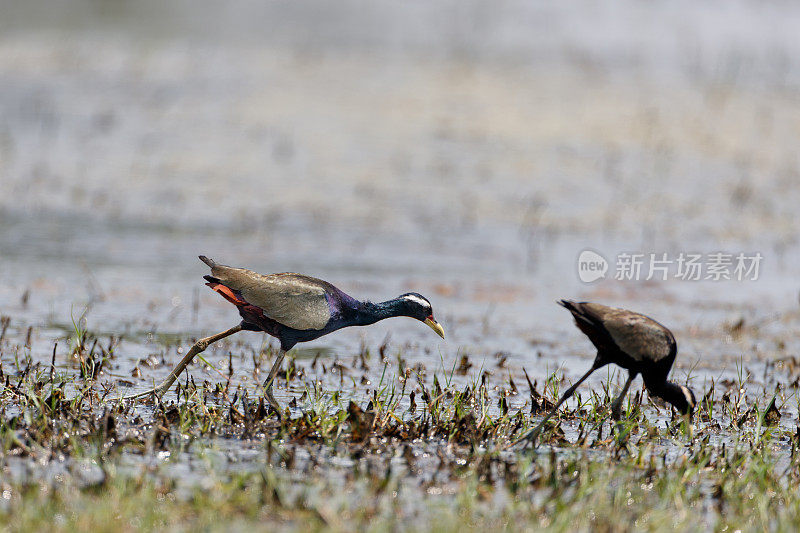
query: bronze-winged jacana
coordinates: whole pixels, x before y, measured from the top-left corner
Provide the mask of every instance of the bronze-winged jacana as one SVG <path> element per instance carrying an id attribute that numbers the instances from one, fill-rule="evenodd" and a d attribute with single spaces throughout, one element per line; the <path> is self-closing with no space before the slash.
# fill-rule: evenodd
<path id="1" fill-rule="evenodd" d="M 535 443 L 544 425 L 585 379 L 596 370 L 610 363 L 614 363 L 629 371 L 628 379 L 611 407 L 612 419 L 619 419 L 622 402 L 634 378 L 641 373 L 646 387 L 651 395 L 658 397 L 673 405 L 683 414 L 691 414 L 696 404 L 694 393 L 688 387 L 676 384 L 667 380 L 677 352 L 677 344 L 671 331 L 654 320 L 639 313 L 589 302 L 577 302 L 562 300 L 557 302 L 571 312 L 577 326 L 591 341 L 597 349 L 597 355 L 591 368 L 563 394 L 556 405 L 535 428 L 515 442 L 527 441 Z"/>
<path id="2" fill-rule="evenodd" d="M 444 339 L 444 329 L 434 318 L 431 303 L 418 293 L 406 293 L 394 299 L 378 303 L 357 300 L 326 281 L 295 273 L 259 274 L 250 270 L 222 265 L 204 256 L 198 257 L 211 268 L 211 275 L 204 276 L 208 286 L 237 307 L 242 319 L 241 323 L 228 330 L 197 341 L 161 384 L 152 390 L 124 398 L 129 399 L 155 394 L 162 396 L 196 355 L 213 343 L 242 330 L 266 332 L 280 340 L 280 352 L 264 384 L 266 398 L 280 417 L 280 407 L 271 392 L 272 385 L 286 352 L 298 343 L 313 340 L 344 327 L 369 325 L 387 318 L 403 316 L 414 318 L 424 322 Z"/>

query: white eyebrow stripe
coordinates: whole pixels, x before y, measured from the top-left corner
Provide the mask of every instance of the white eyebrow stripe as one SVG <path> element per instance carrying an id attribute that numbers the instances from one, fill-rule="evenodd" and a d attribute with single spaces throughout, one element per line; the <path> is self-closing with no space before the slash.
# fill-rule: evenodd
<path id="1" fill-rule="evenodd" d="M 687 402 L 689 405 L 693 405 L 693 400 L 692 395 L 688 388 L 684 386 L 681 386 L 681 389 L 685 397 Z"/>
<path id="2" fill-rule="evenodd" d="M 415 302 L 419 304 L 424 307 L 431 307 L 431 305 L 428 301 L 414 295 L 405 295 L 404 299 Z"/>

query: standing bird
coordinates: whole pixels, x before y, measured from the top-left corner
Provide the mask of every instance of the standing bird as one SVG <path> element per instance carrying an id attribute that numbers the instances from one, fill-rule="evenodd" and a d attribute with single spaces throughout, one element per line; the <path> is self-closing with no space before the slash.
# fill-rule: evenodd
<path id="1" fill-rule="evenodd" d="M 280 340 L 280 352 L 264 383 L 265 393 L 270 404 L 280 416 L 280 406 L 271 392 L 272 385 L 286 352 L 297 343 L 313 340 L 344 327 L 369 325 L 387 318 L 405 316 L 418 319 L 430 327 L 444 339 L 444 329 L 434 318 L 431 303 L 418 293 L 406 293 L 394 299 L 378 303 L 357 300 L 326 281 L 295 273 L 282 273 L 262 275 L 247 269 L 224 266 L 202 255 L 199 259 L 211 268 L 211 275 L 204 276 L 209 287 L 237 307 L 242 319 L 241 323 L 228 330 L 197 341 L 171 372 L 163 383 L 152 390 L 123 398 L 130 399 L 154 394 L 162 396 L 196 355 L 213 343 L 242 330 L 266 332 Z"/>
<path id="2" fill-rule="evenodd" d="M 577 326 L 591 341 L 597 349 L 597 355 L 591 368 L 561 396 L 558 402 L 537 427 L 516 441 L 515 444 L 525 440 L 535 443 L 544 425 L 585 379 L 596 370 L 610 363 L 616 364 L 628 370 L 629 376 L 620 393 L 611 406 L 612 419 L 618 420 L 623 399 L 636 375 L 641 374 L 649 393 L 662 399 L 676 407 L 681 413 L 691 415 L 696 403 L 693 390 L 666 380 L 677 353 L 677 345 L 673 335 L 668 329 L 651 318 L 635 312 L 594 303 L 562 300 L 557 302 L 571 312 Z"/>

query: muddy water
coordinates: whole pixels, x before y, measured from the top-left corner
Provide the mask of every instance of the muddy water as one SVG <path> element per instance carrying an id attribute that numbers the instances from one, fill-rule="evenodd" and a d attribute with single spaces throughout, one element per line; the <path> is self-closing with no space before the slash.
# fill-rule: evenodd
<path id="1" fill-rule="evenodd" d="M 797 207 L 800 203 L 800 104 L 795 96 L 800 73 L 792 23 L 800 12 L 766 13 L 756 3 L 738 2 L 715 28 L 704 8 L 688 5 L 622 18 L 598 8 L 554 8 L 510 2 L 486 16 L 487 3 L 473 2 L 451 18 L 443 6 L 400 8 L 379 3 L 365 12 L 349 4 L 324 17 L 314 8 L 257 7 L 233 2 L 223 15 L 230 25 L 207 32 L 208 15 L 177 8 L 153 23 L 143 8 L 115 8 L 93 16 L 83 2 L 74 2 L 66 13 L 11 9 L 0 36 L 0 304 L 17 337 L 32 324 L 31 358 L 49 363 L 53 342 L 60 339 L 59 369 L 75 371 L 65 349 L 74 318 L 93 331 L 124 335 L 107 378 L 127 390 L 140 390 L 166 374 L 190 338 L 219 331 L 237 323 L 237 313 L 203 286 L 199 254 L 260 271 L 298 271 L 325 278 L 357 297 L 381 300 L 413 289 L 429 296 L 448 334 L 443 343 L 422 325 L 398 318 L 369 328 L 342 331 L 304 346 L 297 359 L 304 365 L 322 350 L 326 361 L 350 361 L 364 344 L 373 350 L 389 336 L 389 373 L 396 368 L 396 356 L 448 373 L 467 354 L 473 366 L 455 380 L 476 380 L 488 368 L 499 385 L 510 376 L 521 384 L 523 366 L 538 382 L 557 369 L 573 380 L 589 365 L 593 351 L 554 300 L 563 297 L 594 300 L 646 312 L 675 330 L 681 349 L 674 376 L 702 390 L 745 369 L 768 390 L 774 384 L 771 362 L 798 354 Z M 764 257 L 758 281 L 579 281 L 575 259 L 587 247 L 612 260 L 621 252 L 760 252 Z M 208 351 L 209 362 L 227 370 L 229 350 L 236 354 L 236 381 L 254 384 L 253 359 L 270 339 L 244 332 L 234 342 Z M 385 371 L 375 359 L 369 370 L 350 379 L 347 395 L 363 399 Z M 200 363 L 190 369 L 199 379 L 220 380 L 220 374 Z M 288 387 L 275 393 L 285 401 L 303 392 Z M 325 386 L 345 388 L 345 377 L 331 377 Z M 254 26 L 248 8 L 270 23 Z"/>

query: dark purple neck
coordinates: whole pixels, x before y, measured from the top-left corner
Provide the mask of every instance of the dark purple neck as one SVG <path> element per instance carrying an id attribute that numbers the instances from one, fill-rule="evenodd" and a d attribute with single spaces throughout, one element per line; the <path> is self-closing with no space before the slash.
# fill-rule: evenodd
<path id="1" fill-rule="evenodd" d="M 360 306 L 357 310 L 355 324 L 360 325 L 369 325 L 384 319 L 400 316 L 410 316 L 407 310 L 407 303 L 404 299 L 398 298 L 382 302 L 377 303 L 367 302 L 360 302 Z"/>

